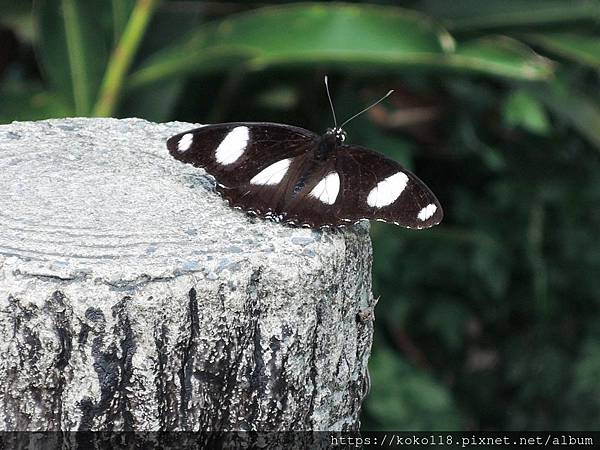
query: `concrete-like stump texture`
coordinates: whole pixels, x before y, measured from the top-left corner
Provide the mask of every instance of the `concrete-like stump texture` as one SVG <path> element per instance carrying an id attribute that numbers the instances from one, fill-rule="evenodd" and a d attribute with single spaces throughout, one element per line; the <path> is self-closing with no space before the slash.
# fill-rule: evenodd
<path id="1" fill-rule="evenodd" d="M 289 227 L 254 218 L 232 209 L 214 191 L 213 181 L 203 171 L 170 158 L 164 145 L 167 137 L 195 126 L 184 123 L 155 124 L 135 119 L 68 119 L 0 125 L 0 400 L 0 428 L 6 430 L 328 430 L 357 429 L 361 403 L 367 390 L 367 361 L 372 340 L 373 322 L 356 318 L 374 306 L 371 290 L 371 247 L 366 224 L 341 231 L 318 231 Z"/>

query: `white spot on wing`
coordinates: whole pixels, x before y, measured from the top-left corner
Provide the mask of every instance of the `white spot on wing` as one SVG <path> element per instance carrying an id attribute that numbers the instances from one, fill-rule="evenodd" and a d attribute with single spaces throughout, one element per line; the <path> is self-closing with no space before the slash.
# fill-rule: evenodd
<path id="1" fill-rule="evenodd" d="M 249 131 L 247 127 L 243 126 L 238 126 L 229 132 L 217 148 L 215 152 L 215 158 L 218 163 L 224 165 L 228 165 L 234 163 L 245 151 L 249 137 Z"/>
<path id="2" fill-rule="evenodd" d="M 252 178 L 250 181 L 251 184 L 260 185 L 273 185 L 279 183 L 283 178 L 287 172 L 292 160 L 291 158 L 287 158 L 289 159 L 284 159 L 272 164 L 264 169 Z"/>
<path id="3" fill-rule="evenodd" d="M 407 186 L 408 180 L 407 175 L 402 172 L 397 172 L 397 173 L 386 178 L 378 183 L 369 193 L 367 199 L 367 204 L 371 207 L 381 208 L 391 204 L 397 199 Z"/>
<path id="4" fill-rule="evenodd" d="M 437 209 L 437 206 L 434 204 L 430 204 L 421 209 L 417 216 L 419 220 L 424 221 L 425 221 L 433 216 Z"/>
<path id="5" fill-rule="evenodd" d="M 185 133 L 180 139 L 178 143 L 177 148 L 179 152 L 183 152 L 187 151 L 190 147 L 193 141 L 193 135 L 190 133 Z"/>
<path id="6" fill-rule="evenodd" d="M 339 192 L 340 186 L 340 180 L 339 176 L 337 172 L 331 172 L 322 179 L 312 190 L 309 195 L 313 196 L 322 202 L 330 205 L 334 204 L 337 198 Z"/>

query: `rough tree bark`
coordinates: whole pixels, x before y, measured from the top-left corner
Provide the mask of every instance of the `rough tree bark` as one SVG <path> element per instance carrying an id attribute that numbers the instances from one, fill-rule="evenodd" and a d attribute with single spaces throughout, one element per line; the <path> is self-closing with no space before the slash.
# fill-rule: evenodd
<path id="1" fill-rule="evenodd" d="M 199 170 L 170 158 L 164 144 L 169 136 L 195 126 L 187 123 L 155 124 L 135 119 L 68 119 L 0 125 L 0 404 L 0 429 L 11 430 L 355 430 L 367 383 L 366 369 L 374 325 L 361 314 L 373 307 L 370 276 L 371 250 L 367 224 L 342 231 L 317 231 L 288 227 L 253 218 L 229 207 L 213 190 L 213 182 Z"/>

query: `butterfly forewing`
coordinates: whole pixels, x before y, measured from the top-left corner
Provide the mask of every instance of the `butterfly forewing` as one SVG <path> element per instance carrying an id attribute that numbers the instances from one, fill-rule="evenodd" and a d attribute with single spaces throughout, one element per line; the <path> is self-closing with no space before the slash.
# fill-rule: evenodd
<path id="1" fill-rule="evenodd" d="M 317 135 L 301 128 L 271 123 L 250 123 L 240 122 L 204 126 L 172 137 L 166 143 L 171 155 L 179 160 L 204 169 L 221 185 L 230 188 L 247 183 L 263 170 L 275 163 L 304 153 L 318 141 Z"/>

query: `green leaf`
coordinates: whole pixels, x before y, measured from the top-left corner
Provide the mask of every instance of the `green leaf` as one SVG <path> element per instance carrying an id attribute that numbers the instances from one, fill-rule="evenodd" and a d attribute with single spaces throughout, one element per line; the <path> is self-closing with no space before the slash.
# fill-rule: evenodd
<path id="1" fill-rule="evenodd" d="M 39 29 L 38 54 L 41 64 L 54 93 L 64 98 L 71 106 L 73 114 L 82 116 L 89 115 L 102 77 L 107 58 L 107 50 L 100 22 L 97 18 L 98 11 L 102 10 L 103 2 L 96 0 L 81 2 L 74 0 L 37 0 L 35 11 L 36 21 Z"/>
<path id="2" fill-rule="evenodd" d="M 124 117 L 142 117 L 147 120 L 155 122 L 163 122 L 169 120 L 172 114 L 172 110 L 184 87 L 183 80 L 167 80 L 152 88 L 141 90 L 139 95 L 132 95 L 125 98 L 119 110 L 119 116 Z"/>
<path id="3" fill-rule="evenodd" d="M 464 343 L 466 324 L 469 317 L 468 310 L 459 301 L 450 298 L 432 303 L 427 313 L 425 324 L 430 331 L 439 335 L 441 339 L 451 350 L 458 351 Z"/>
<path id="4" fill-rule="evenodd" d="M 544 108 L 539 100 L 524 90 L 516 90 L 509 95 L 504 105 L 504 119 L 507 125 L 514 127 L 520 127 L 535 134 L 546 135 L 550 132 L 550 124 Z"/>
<path id="5" fill-rule="evenodd" d="M 131 86 L 136 87 L 162 79 L 190 73 L 202 74 L 227 71 L 243 65 L 245 70 L 259 70 L 275 66 L 281 66 L 326 64 L 330 67 L 348 70 L 376 70 L 395 73 L 411 68 L 426 69 L 439 68 L 472 71 L 523 79 L 538 79 L 547 77 L 552 69 L 549 63 L 521 44 L 506 38 L 472 42 L 464 45 L 454 54 L 455 40 L 441 27 L 434 22 L 414 12 L 392 6 L 325 4 L 310 3 L 262 8 L 232 16 L 222 20 L 204 25 L 181 42 L 150 56 L 131 77 Z"/>
<path id="6" fill-rule="evenodd" d="M 574 368 L 574 381 L 572 389 L 584 396 L 592 396 L 597 399 L 599 390 L 597 381 L 600 376 L 600 344 L 597 336 L 591 336 L 586 339 L 582 346 L 581 351 Z"/>
<path id="7" fill-rule="evenodd" d="M 448 27 L 453 31 L 469 31 L 520 26 L 528 26 L 570 23 L 584 21 L 594 22 L 600 18 L 600 4 L 594 1 L 584 0 L 571 0 L 567 2 L 560 0 L 459 0 L 452 1 L 444 0 L 429 0 L 425 2 L 421 2 L 423 11 L 436 17 L 443 18 Z"/>
<path id="8" fill-rule="evenodd" d="M 158 0 L 137 0 L 118 42 L 112 53 L 107 65 L 105 74 L 103 78 L 97 103 L 94 107 L 93 112 L 94 116 L 109 116 L 113 115 L 117 106 L 124 83 L 125 78 L 141 43 L 142 39 L 159 2 Z"/>
<path id="9" fill-rule="evenodd" d="M 234 64 L 243 64 L 249 69 L 257 70 L 277 65 L 310 64 L 324 63 L 364 68 L 365 63 L 372 67 L 394 67 L 434 62 L 435 57 L 453 49 L 454 42 L 447 32 L 430 20 L 412 12 L 397 8 L 359 5 L 327 5 L 311 3 L 263 8 L 232 16 L 220 21 L 211 23 L 194 32 L 182 42 L 160 52 L 146 61 L 133 77 L 132 83 L 137 86 L 166 77 L 188 73 L 202 73 L 231 70 Z"/>
<path id="10" fill-rule="evenodd" d="M 135 0 L 111 0 L 112 6 L 113 38 L 113 46 L 116 46 L 121 36 L 124 31 L 133 9 L 135 5 Z"/>
<path id="11" fill-rule="evenodd" d="M 400 356 L 385 348 L 375 348 L 369 363 L 369 369 L 372 377 L 371 391 L 365 402 L 365 407 L 369 416 L 375 419 L 377 428 L 384 429 L 405 429 L 415 431 L 429 431 L 436 430 L 461 429 L 461 420 L 459 413 L 447 388 L 441 383 L 437 382 L 426 373 L 407 364 Z"/>
<path id="12" fill-rule="evenodd" d="M 32 41 L 34 36 L 33 22 L 31 12 L 33 0 L 24 0 L 20 1 L 12 0 L 0 0 L 0 9 L 1 13 L 0 23 L 2 26 L 10 28 L 16 31 L 21 41 Z"/>
<path id="13" fill-rule="evenodd" d="M 525 35 L 525 39 L 532 43 L 537 44 L 549 51 L 575 62 L 596 68 L 600 68 L 600 36 L 570 33 L 538 33 Z"/>
<path id="14" fill-rule="evenodd" d="M 58 117 L 66 117 L 72 114 L 68 106 L 63 102 L 61 98 L 51 92 L 46 91 L 40 86 L 36 84 L 9 80 L 3 83 L 0 88 L 0 123 L 9 123 L 16 120 L 39 120 Z"/>
<path id="15" fill-rule="evenodd" d="M 514 39 L 504 36 L 491 36 L 472 40 L 459 45 L 454 55 L 448 60 L 448 64 L 459 69 L 476 71 L 504 77 L 528 79 L 532 80 L 549 78 L 553 74 L 554 66 L 551 61 L 537 54 L 533 50 Z"/>
<path id="16" fill-rule="evenodd" d="M 593 145 L 600 150 L 600 108 L 598 98 L 593 96 L 593 94 L 587 94 L 577 90 L 572 86 L 568 85 L 562 78 L 558 78 L 552 82 L 545 85 L 531 85 L 525 88 L 532 95 L 548 108 L 554 114 L 567 122 L 586 138 Z"/>

